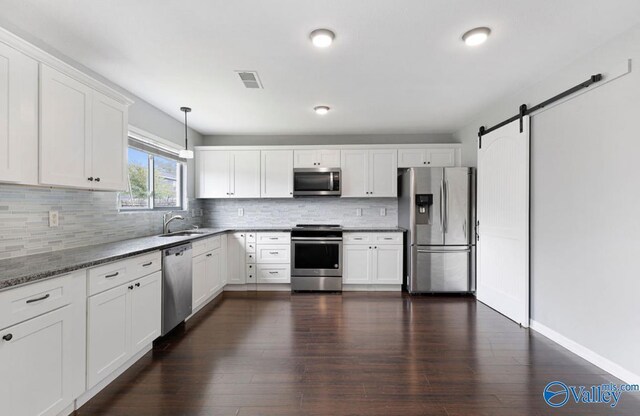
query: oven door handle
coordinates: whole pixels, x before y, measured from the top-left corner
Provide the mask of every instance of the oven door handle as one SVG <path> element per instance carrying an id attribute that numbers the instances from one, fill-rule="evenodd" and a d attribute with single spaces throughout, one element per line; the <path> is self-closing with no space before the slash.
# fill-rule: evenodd
<path id="1" fill-rule="evenodd" d="M 343 241 L 342 237 L 291 237 L 291 240 L 296 241 L 315 241 L 313 242 L 320 241 Z"/>

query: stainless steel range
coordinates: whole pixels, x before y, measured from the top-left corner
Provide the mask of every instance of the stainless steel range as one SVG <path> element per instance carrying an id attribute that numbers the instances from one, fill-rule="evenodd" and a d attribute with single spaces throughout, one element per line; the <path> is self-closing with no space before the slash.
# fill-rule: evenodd
<path id="1" fill-rule="evenodd" d="M 342 229 L 339 225 L 323 224 L 301 224 L 293 228 L 291 235 L 291 256 L 292 272 L 291 283 L 292 291 L 342 291 L 342 263 L 343 259 L 342 250 Z"/>

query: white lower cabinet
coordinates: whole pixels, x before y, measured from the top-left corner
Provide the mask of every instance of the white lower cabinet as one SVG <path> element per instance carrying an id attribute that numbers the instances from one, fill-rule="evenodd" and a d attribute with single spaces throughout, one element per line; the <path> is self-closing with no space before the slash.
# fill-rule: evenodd
<path id="1" fill-rule="evenodd" d="M 89 297 L 88 302 L 87 366 L 87 387 L 91 388 L 123 364 L 161 334 L 161 297 L 162 272 L 156 272 L 148 276 L 128 282 L 109 290 Z"/>
<path id="2" fill-rule="evenodd" d="M 245 284 L 246 281 L 245 276 L 246 271 L 245 250 L 245 233 L 239 232 L 228 234 L 227 245 L 226 267 L 227 269 L 227 284 Z"/>
<path id="3" fill-rule="evenodd" d="M 222 288 L 222 248 L 220 247 L 195 257 L 194 256 L 193 263 L 192 307 L 194 310 L 205 303 L 215 292 Z"/>
<path id="4" fill-rule="evenodd" d="M 345 243 L 343 247 L 344 266 L 343 273 L 343 284 L 349 284 L 398 285 L 402 285 L 402 278 L 404 247 L 401 233 L 345 233 Z"/>
<path id="5" fill-rule="evenodd" d="M 257 284 L 289 284 L 291 281 L 291 271 L 290 267 L 291 255 L 291 237 L 289 232 L 260 232 L 255 235 L 256 247 L 254 256 L 255 260 L 254 270 L 255 280 Z"/>
<path id="6" fill-rule="evenodd" d="M 68 284 L 64 285 L 65 296 L 71 294 L 63 307 L 57 307 L 56 300 L 61 298 L 57 288 L 47 286 L 58 278 L 10 290 L 0 294 L 0 306 L 11 305 L 13 310 L 30 310 L 34 313 L 29 319 L 0 330 L 0 392 L 1 414 L 16 416 L 57 415 L 72 405 L 74 400 L 85 391 L 85 373 L 86 283 L 85 272 L 81 271 L 60 279 L 68 279 Z M 56 308 L 40 313 L 49 307 Z"/>

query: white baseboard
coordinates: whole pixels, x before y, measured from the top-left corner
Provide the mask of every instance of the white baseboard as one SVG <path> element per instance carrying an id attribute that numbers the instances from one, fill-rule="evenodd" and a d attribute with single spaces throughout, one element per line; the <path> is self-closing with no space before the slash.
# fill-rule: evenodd
<path id="1" fill-rule="evenodd" d="M 373 284 L 343 284 L 342 291 L 379 291 L 400 292 L 402 289 L 402 285 L 383 285 L 377 284 L 379 285 Z"/>
<path id="2" fill-rule="evenodd" d="M 58 416 L 68 416 L 72 414 L 76 409 L 75 408 L 75 404 L 73 403 L 59 413 L 58 412 Z"/>
<path id="3" fill-rule="evenodd" d="M 75 409 L 78 409 L 92 398 L 113 381 L 123 373 L 143 356 L 152 349 L 152 344 L 149 344 L 136 354 L 116 370 L 89 390 L 85 391 L 80 397 L 75 400 Z"/>
<path id="4" fill-rule="evenodd" d="M 560 345 L 589 362 L 604 370 L 628 384 L 640 384 L 640 375 L 634 373 L 613 362 L 582 345 L 568 338 L 540 323 L 534 320 L 530 320 L 530 328 Z"/>

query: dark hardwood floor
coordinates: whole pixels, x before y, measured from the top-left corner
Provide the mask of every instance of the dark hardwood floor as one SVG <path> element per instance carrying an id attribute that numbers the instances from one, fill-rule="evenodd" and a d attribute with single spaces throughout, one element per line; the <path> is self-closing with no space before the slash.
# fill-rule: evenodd
<path id="1" fill-rule="evenodd" d="M 280 415 L 447 415 L 640 415 L 640 393 L 625 393 L 615 409 L 599 404 L 566 405 L 557 409 L 550 408 L 542 399 L 543 388 L 549 381 L 560 380 L 568 384 L 589 385 L 620 381 L 536 333 L 522 328 L 470 297 L 411 297 L 397 293 L 292 294 L 271 292 L 252 293 L 226 292 L 220 301 L 207 307 L 187 323 L 156 343 L 153 350 L 78 411 L 76 415 Z"/>

